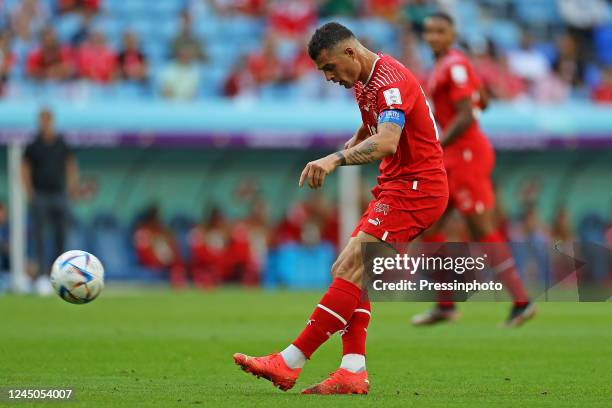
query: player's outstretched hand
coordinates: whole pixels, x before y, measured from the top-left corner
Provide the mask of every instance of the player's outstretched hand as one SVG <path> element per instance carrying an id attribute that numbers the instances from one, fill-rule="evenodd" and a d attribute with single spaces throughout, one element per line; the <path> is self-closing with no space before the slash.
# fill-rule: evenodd
<path id="1" fill-rule="evenodd" d="M 336 169 L 339 163 L 338 159 L 336 155 L 330 155 L 323 158 L 308 163 L 302 171 L 299 182 L 299 186 L 302 187 L 306 181 L 310 188 L 317 189 L 323 185 L 325 177 Z"/>

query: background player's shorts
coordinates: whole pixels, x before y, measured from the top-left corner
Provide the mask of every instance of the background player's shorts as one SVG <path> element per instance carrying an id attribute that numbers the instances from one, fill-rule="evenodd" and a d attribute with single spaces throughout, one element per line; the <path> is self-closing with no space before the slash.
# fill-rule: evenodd
<path id="1" fill-rule="evenodd" d="M 362 216 L 352 235 L 354 238 L 360 230 L 385 242 L 394 243 L 410 242 L 437 221 L 445 211 L 448 203 L 448 197 L 444 196 L 438 197 L 429 196 L 420 191 L 410 190 L 404 195 L 391 194 L 382 192 L 370 202 L 367 209 Z"/>
<path id="2" fill-rule="evenodd" d="M 449 193 L 449 205 L 466 215 L 480 213 L 495 206 L 495 194 L 491 178 L 495 160 L 494 152 L 488 145 L 480 147 L 467 147 L 450 151 L 445 151 L 445 165 L 448 177 Z"/>

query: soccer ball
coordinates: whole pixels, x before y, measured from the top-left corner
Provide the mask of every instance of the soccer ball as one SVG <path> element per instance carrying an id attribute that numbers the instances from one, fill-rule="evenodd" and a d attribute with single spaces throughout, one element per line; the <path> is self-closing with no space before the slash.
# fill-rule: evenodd
<path id="1" fill-rule="evenodd" d="M 50 277 L 52 285 L 59 296 L 67 302 L 77 304 L 82 304 L 90 302 L 96 298 L 101 292 L 104 286 L 104 269 L 102 263 L 93 255 L 87 252 L 79 250 L 71 250 L 59 256 L 53 264 Z"/>

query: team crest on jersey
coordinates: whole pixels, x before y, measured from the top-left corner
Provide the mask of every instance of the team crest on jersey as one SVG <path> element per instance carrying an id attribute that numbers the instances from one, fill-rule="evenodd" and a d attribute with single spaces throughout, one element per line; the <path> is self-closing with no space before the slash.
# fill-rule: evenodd
<path id="1" fill-rule="evenodd" d="M 390 210 L 390 208 L 388 204 L 380 203 L 382 202 L 378 202 L 375 204 L 374 211 L 374 212 L 378 213 L 382 213 L 385 215 L 387 215 Z"/>

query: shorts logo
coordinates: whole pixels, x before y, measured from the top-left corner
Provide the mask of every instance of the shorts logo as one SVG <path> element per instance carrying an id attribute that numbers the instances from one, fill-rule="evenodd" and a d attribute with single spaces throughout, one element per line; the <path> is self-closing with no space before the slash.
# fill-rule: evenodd
<path id="1" fill-rule="evenodd" d="M 369 218 L 368 221 L 369 223 L 375 225 L 375 226 L 379 226 L 382 222 L 379 218 L 374 218 L 376 219 Z"/>
<path id="2" fill-rule="evenodd" d="M 374 211 L 374 212 L 378 213 L 382 213 L 385 215 L 387 215 L 390 210 L 390 208 L 388 204 L 380 203 L 382 202 L 378 202 L 375 204 Z"/>

